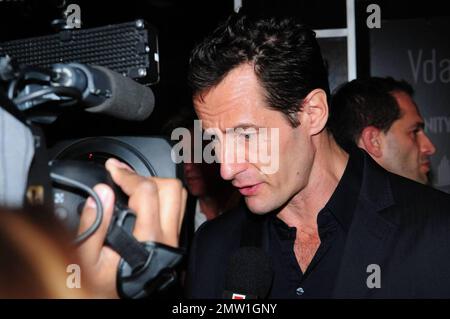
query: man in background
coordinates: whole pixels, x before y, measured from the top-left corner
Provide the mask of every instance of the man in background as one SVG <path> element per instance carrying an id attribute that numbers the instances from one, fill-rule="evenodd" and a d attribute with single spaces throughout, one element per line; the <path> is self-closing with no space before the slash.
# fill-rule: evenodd
<path id="1" fill-rule="evenodd" d="M 181 108 L 180 112 L 166 123 L 163 130 L 166 135 L 171 137 L 173 131 L 178 128 L 183 128 L 189 130 L 190 139 L 180 141 L 183 145 L 184 151 L 189 152 L 189 160 L 182 163 L 183 171 L 183 181 L 188 193 L 188 197 L 186 205 L 186 211 L 180 236 L 180 243 L 187 251 L 192 240 L 195 232 L 205 221 L 214 219 L 222 213 L 235 207 L 239 204 L 240 199 L 240 195 L 234 187 L 229 182 L 222 179 L 220 175 L 220 168 L 218 163 L 207 163 L 203 160 L 197 164 L 194 160 L 194 155 L 196 148 L 201 148 L 202 154 L 205 140 L 200 145 L 196 145 L 194 137 L 197 134 L 204 134 L 201 130 L 193 124 L 197 119 L 193 106 Z"/>
<path id="2" fill-rule="evenodd" d="M 424 184 L 428 183 L 428 173 L 430 169 L 429 157 L 435 153 L 435 147 L 424 131 L 424 122 L 417 106 L 413 99 L 413 89 L 406 81 L 398 81 L 390 77 L 385 78 L 374 77 L 366 79 L 357 79 L 343 85 L 335 92 L 331 103 L 333 110 L 330 117 L 329 126 L 339 144 L 344 145 L 355 144 L 366 151 L 379 165 L 391 172 Z"/>

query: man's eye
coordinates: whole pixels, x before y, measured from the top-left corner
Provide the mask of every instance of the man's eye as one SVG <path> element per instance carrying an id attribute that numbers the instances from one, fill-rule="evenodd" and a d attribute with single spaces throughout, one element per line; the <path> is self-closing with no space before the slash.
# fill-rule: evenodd
<path id="1" fill-rule="evenodd" d="M 241 135 L 245 138 L 244 139 L 248 141 L 249 140 L 253 139 L 255 135 L 256 134 L 249 133 L 245 133 Z"/>
<path id="2" fill-rule="evenodd" d="M 417 136 L 422 130 L 421 128 L 416 128 L 418 129 L 414 129 L 412 132 L 413 137 L 416 138 Z"/>

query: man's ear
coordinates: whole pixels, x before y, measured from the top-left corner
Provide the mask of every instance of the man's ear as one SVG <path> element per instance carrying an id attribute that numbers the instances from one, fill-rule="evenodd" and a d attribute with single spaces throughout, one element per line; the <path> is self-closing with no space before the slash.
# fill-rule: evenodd
<path id="1" fill-rule="evenodd" d="M 309 131 L 310 135 L 315 135 L 321 132 L 324 128 L 328 119 L 329 110 L 328 107 L 327 96 L 324 90 L 320 89 L 315 89 L 306 96 L 302 105 L 302 110 L 298 113 L 301 126 L 304 121 L 308 121 L 309 127 Z"/>
<path id="2" fill-rule="evenodd" d="M 382 139 L 381 134 L 382 134 L 381 130 L 373 126 L 369 126 L 364 128 L 362 132 L 358 141 L 358 147 L 362 148 L 368 152 L 371 156 L 378 158 L 383 155 L 382 148 Z"/>

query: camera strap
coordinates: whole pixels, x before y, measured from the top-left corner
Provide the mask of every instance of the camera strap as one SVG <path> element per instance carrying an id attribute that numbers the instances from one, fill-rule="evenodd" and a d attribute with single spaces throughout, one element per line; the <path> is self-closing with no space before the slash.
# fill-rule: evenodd
<path id="1" fill-rule="evenodd" d="M 112 222 L 106 238 L 106 243 L 122 257 L 118 267 L 117 278 L 117 290 L 121 298 L 140 298 L 151 297 L 153 293 L 161 291 L 170 286 L 176 279 L 176 273 L 173 268 L 181 261 L 184 254 L 183 250 L 171 247 L 163 244 L 152 242 L 140 242 L 131 234 L 130 220 L 134 227 L 135 214 L 128 210 L 123 210 L 114 216 L 118 222 Z"/>
<path id="2" fill-rule="evenodd" d="M 145 265 L 146 262 L 150 254 L 141 243 L 137 241 L 135 237 L 131 235 L 121 227 L 113 224 L 108 234 L 106 239 L 106 243 L 112 248 L 126 261 L 133 271 L 135 271 Z"/>

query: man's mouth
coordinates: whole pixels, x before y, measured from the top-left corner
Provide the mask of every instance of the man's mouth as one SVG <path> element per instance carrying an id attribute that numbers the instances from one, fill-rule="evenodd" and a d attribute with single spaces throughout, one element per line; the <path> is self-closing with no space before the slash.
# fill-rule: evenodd
<path id="1" fill-rule="evenodd" d="M 263 183 L 257 183 L 257 184 L 242 186 L 244 187 L 238 187 L 239 192 L 244 196 L 251 196 L 256 194 Z"/>
<path id="2" fill-rule="evenodd" d="M 426 171 L 424 172 L 428 172 L 430 169 L 430 161 L 425 161 L 420 164 L 422 169 Z"/>

